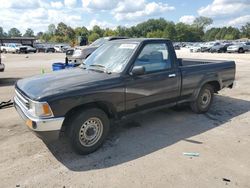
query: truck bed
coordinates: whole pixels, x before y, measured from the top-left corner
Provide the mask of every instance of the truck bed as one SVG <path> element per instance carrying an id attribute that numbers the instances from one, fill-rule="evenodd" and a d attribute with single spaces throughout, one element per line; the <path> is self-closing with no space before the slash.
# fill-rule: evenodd
<path id="1" fill-rule="evenodd" d="M 213 64 L 213 63 L 215 64 L 229 62 L 231 61 L 221 60 L 215 60 L 199 59 L 188 59 L 184 58 L 186 59 L 182 59 L 182 61 L 180 61 L 180 65 L 178 66 L 193 66 L 200 65 L 209 64 Z"/>
<path id="2" fill-rule="evenodd" d="M 208 78 L 212 78 L 220 81 L 220 89 L 224 88 L 225 87 L 232 87 L 233 82 L 235 78 L 235 62 L 233 61 L 219 60 L 214 60 L 194 59 L 183 59 L 179 61 L 179 67 L 181 72 L 182 78 L 182 84 L 181 95 L 189 95 L 195 92 L 194 91 L 194 90 L 202 86 L 203 80 L 207 79 Z"/>

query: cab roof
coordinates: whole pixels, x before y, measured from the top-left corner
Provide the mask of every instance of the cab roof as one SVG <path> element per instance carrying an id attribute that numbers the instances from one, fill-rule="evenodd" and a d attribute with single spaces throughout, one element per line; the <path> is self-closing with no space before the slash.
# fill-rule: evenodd
<path id="1" fill-rule="evenodd" d="M 161 42 L 161 41 L 163 42 L 170 41 L 170 40 L 162 38 L 127 38 L 129 39 L 116 40 L 111 42 L 119 43 L 130 42 L 136 43 L 149 42 Z"/>

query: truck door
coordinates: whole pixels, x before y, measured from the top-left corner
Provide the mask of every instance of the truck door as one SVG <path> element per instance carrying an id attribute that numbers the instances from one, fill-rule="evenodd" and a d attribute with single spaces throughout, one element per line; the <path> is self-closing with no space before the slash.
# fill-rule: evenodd
<path id="1" fill-rule="evenodd" d="M 178 70 L 174 65 L 174 57 L 169 54 L 174 53 L 173 48 L 171 52 L 171 50 L 167 43 L 161 42 L 145 44 L 135 61 L 133 66 L 143 66 L 145 69 L 145 74 L 136 76 L 130 75 L 126 81 L 126 86 L 125 90 L 126 94 L 125 101 L 126 99 L 126 110 L 128 113 L 149 108 L 172 103 L 176 101 L 179 94 L 179 88 L 181 76 Z"/>

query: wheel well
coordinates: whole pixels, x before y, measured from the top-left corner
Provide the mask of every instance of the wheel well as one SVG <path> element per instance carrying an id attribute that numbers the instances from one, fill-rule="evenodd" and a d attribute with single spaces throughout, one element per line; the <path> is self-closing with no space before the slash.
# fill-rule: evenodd
<path id="1" fill-rule="evenodd" d="M 102 110 L 107 114 L 108 118 L 112 119 L 113 118 L 117 118 L 117 114 L 113 106 L 107 103 L 103 102 L 92 102 L 90 103 L 89 103 L 77 106 L 69 110 L 65 115 L 65 119 L 62 126 L 62 131 L 65 131 L 65 129 L 70 121 L 70 117 L 74 116 L 74 115 L 80 111 L 84 110 L 85 109 L 94 108 L 98 108 Z"/>
<path id="2" fill-rule="evenodd" d="M 210 85 L 214 88 L 214 92 L 217 93 L 221 88 L 220 87 L 220 83 L 217 81 L 212 81 L 205 83 Z"/>

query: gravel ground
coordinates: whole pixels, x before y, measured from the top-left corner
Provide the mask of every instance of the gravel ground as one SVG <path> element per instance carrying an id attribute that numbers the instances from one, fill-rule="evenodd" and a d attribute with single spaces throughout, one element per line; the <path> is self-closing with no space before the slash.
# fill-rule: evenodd
<path id="1" fill-rule="evenodd" d="M 236 85 L 234 89 L 225 89 L 216 96 L 210 111 L 203 115 L 194 114 L 187 108 L 176 111 L 168 109 L 142 115 L 136 118 L 136 123 L 127 122 L 114 126 L 108 139 L 102 148 L 92 154 L 85 156 L 81 156 L 74 154 L 64 139 L 47 145 L 28 130 L 13 107 L 0 110 L 0 152 L 0 187 L 135 187 L 250 187 L 250 111 L 250 54 L 224 54 L 190 53 L 186 50 L 177 51 L 178 57 L 189 58 L 235 60 L 237 65 Z M 41 73 L 42 68 L 46 72 L 50 72 L 52 62 L 59 62 L 64 60 L 64 54 L 45 54 L 41 53 L 25 55 L 11 54 L 4 55 L 3 61 L 6 66 L 6 71 L 0 74 L 0 101 L 5 101 L 12 98 L 14 94 L 13 84 L 18 79 Z M 200 152 L 200 157 L 192 157 L 184 156 L 182 152 Z"/>

